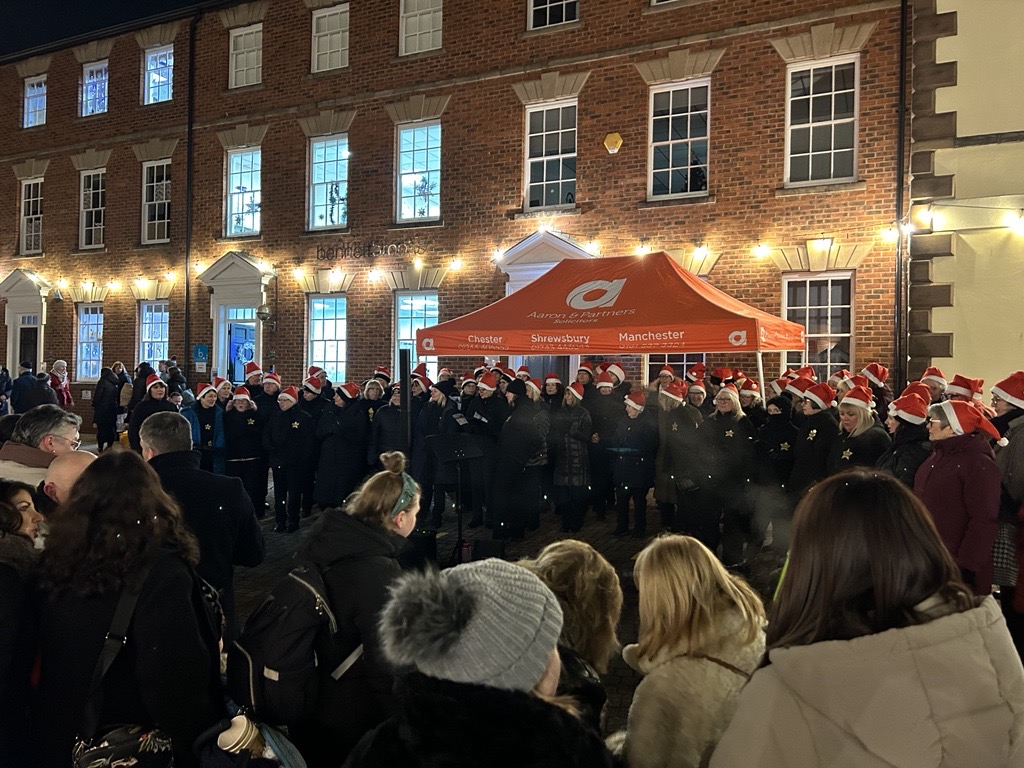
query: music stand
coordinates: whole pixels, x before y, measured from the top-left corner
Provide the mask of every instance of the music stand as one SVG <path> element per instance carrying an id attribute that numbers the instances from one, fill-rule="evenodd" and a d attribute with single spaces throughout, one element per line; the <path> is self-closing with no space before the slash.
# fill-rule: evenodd
<path id="1" fill-rule="evenodd" d="M 445 464 L 455 464 L 457 480 L 455 490 L 455 503 L 457 515 L 457 539 L 450 561 L 454 566 L 458 561 L 464 541 L 463 534 L 463 508 L 461 496 L 463 462 L 472 459 L 482 458 L 484 454 L 474 435 L 459 433 L 430 435 L 426 439 L 426 444 L 434 453 L 440 463 Z"/>

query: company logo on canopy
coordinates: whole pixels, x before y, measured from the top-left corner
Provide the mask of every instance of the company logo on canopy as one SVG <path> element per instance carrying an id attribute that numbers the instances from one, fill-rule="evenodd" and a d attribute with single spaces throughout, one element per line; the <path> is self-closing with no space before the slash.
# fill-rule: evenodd
<path id="1" fill-rule="evenodd" d="M 580 285 L 569 293 L 566 300 L 566 304 L 574 309 L 585 310 L 613 306 L 626 282 L 625 278 L 609 281 L 595 280 Z M 600 292 L 596 297 L 586 298 L 596 292 Z"/>

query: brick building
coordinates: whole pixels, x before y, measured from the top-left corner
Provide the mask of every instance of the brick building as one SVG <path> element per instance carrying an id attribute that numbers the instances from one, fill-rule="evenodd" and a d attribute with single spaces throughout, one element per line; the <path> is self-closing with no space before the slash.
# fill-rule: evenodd
<path id="1" fill-rule="evenodd" d="M 713 284 L 756 306 L 807 325 L 810 360 L 827 369 L 893 361 L 898 241 L 893 226 L 905 153 L 899 145 L 901 24 L 899 2 L 646 0 L 507 0 L 482 7 L 470 0 L 262 1 L 207 4 L 0 58 L 0 288 L 6 306 L 0 351 L 4 361 L 68 359 L 79 403 L 103 365 L 177 355 L 193 382 L 215 371 L 237 378 L 240 362 L 253 356 L 294 382 L 311 362 L 324 366 L 334 379 L 363 379 L 380 363 L 394 364 L 399 346 L 412 346 L 416 328 L 478 309 L 561 259 L 667 250 Z M 666 350 L 667 356 L 627 361 L 632 376 L 642 374 L 701 350 Z M 569 370 L 574 359 L 535 361 Z M 749 360 L 708 359 L 709 364 L 749 365 Z M 192 359 L 196 345 L 208 348 L 207 362 Z M 786 362 L 775 355 L 766 360 L 771 373 Z M 465 369 L 469 360 L 441 360 Z"/>

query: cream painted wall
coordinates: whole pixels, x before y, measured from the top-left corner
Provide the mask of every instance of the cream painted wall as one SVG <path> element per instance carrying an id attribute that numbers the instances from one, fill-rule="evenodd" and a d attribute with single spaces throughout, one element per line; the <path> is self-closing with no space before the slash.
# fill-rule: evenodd
<path id="1" fill-rule="evenodd" d="M 936 90 L 936 112 L 957 112 L 957 135 L 964 136 L 1024 130 L 1024 44 L 1024 0 L 938 0 L 936 7 L 939 13 L 956 11 L 958 35 L 936 40 L 936 62 L 957 61 L 957 86 Z"/>
<path id="2" fill-rule="evenodd" d="M 960 200 L 1007 195 L 1024 195 L 1024 144 L 1017 142 L 973 147 L 963 147 L 937 150 L 934 157 L 935 174 L 939 176 L 955 175 L 954 189 L 955 197 Z M 1024 110 L 1024 96 L 1020 106 Z M 1020 72 L 1024 73 L 1024 61 Z"/>

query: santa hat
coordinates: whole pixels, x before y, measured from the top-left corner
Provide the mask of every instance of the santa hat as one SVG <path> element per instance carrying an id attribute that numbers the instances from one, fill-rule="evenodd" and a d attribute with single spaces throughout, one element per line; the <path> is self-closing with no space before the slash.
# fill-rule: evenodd
<path id="1" fill-rule="evenodd" d="M 785 391 L 800 397 L 805 397 L 808 390 L 816 384 L 811 378 L 801 376 L 788 381 L 785 387 Z"/>
<path id="2" fill-rule="evenodd" d="M 603 363 L 598 363 L 594 368 L 594 372 L 595 376 L 598 376 L 606 370 L 606 365 Z"/>
<path id="3" fill-rule="evenodd" d="M 470 384 L 477 385 L 477 380 L 473 376 L 471 372 L 467 372 L 467 376 L 466 374 L 461 381 L 460 385 L 460 389 L 464 389 L 466 385 Z"/>
<path id="4" fill-rule="evenodd" d="M 836 389 L 838 384 L 849 380 L 853 373 L 846 369 L 841 369 L 836 371 L 828 378 L 827 383 L 835 389 Z"/>
<path id="5" fill-rule="evenodd" d="M 946 390 L 946 395 L 960 395 L 964 397 L 981 399 L 981 394 L 983 390 L 983 379 L 975 379 L 963 376 L 959 374 L 955 374 L 953 378 L 949 383 Z"/>
<path id="6" fill-rule="evenodd" d="M 682 402 L 686 394 L 685 385 L 681 382 L 674 381 L 660 388 L 660 393 L 665 395 L 671 399 L 678 402 Z"/>
<path id="7" fill-rule="evenodd" d="M 250 361 L 245 364 L 244 369 L 244 378 L 247 379 L 255 375 L 262 375 L 263 372 L 259 364 L 254 361 Z"/>
<path id="8" fill-rule="evenodd" d="M 625 381 L 625 373 L 619 362 L 611 362 L 606 365 L 605 370 L 606 372 L 615 376 L 618 380 L 621 383 Z"/>
<path id="9" fill-rule="evenodd" d="M 510 368 L 506 368 L 500 372 L 500 377 L 504 379 L 509 383 L 518 378 L 517 373 Z"/>
<path id="10" fill-rule="evenodd" d="M 624 399 L 626 405 L 640 411 L 644 411 L 645 401 L 643 392 L 639 390 L 636 390 L 629 393 Z"/>
<path id="11" fill-rule="evenodd" d="M 315 376 L 311 376 L 302 381 L 302 387 L 311 393 L 319 395 L 321 393 L 322 387 L 319 377 Z"/>
<path id="12" fill-rule="evenodd" d="M 787 366 L 786 370 L 783 372 L 782 377 L 790 380 L 794 379 L 798 377 L 798 375 L 795 370 Z"/>
<path id="13" fill-rule="evenodd" d="M 1002 400 L 1011 404 L 1017 408 L 1024 408 L 1024 371 L 1017 371 L 1007 378 L 1000 381 L 992 387 L 991 393 Z"/>
<path id="14" fill-rule="evenodd" d="M 720 368 L 722 367 L 713 369 L 710 375 L 713 384 L 719 384 L 732 381 L 733 369 L 729 368 Z"/>
<path id="15" fill-rule="evenodd" d="M 852 387 L 850 388 L 858 386 L 868 388 L 870 389 L 869 380 L 867 377 L 861 374 L 857 374 L 851 376 L 846 382 Z"/>
<path id="16" fill-rule="evenodd" d="M 212 380 L 212 384 L 215 389 L 219 391 L 225 384 L 230 384 L 229 380 L 223 377 L 215 376 Z"/>
<path id="17" fill-rule="evenodd" d="M 931 403 L 931 393 L 926 385 L 920 381 L 916 381 L 908 384 L 906 388 L 900 393 L 900 397 L 911 394 L 915 394 L 923 399 L 927 403 Z"/>
<path id="18" fill-rule="evenodd" d="M 530 371 L 528 365 L 523 364 L 518 367 L 515 373 L 514 377 L 518 377 L 521 374 L 525 374 L 528 380 L 530 377 Z"/>
<path id="19" fill-rule="evenodd" d="M 293 386 L 288 386 L 279 393 L 278 400 L 286 399 L 290 400 L 294 403 L 298 402 L 299 395 L 297 387 Z"/>
<path id="20" fill-rule="evenodd" d="M 614 383 L 612 379 L 610 374 L 606 372 L 602 372 L 597 378 L 596 385 L 598 389 L 606 387 L 610 388 L 614 387 Z"/>
<path id="21" fill-rule="evenodd" d="M 796 377 L 804 377 L 809 379 L 813 382 L 817 382 L 816 370 L 811 366 L 805 366 L 795 370 L 794 373 Z"/>
<path id="22" fill-rule="evenodd" d="M 439 379 L 442 375 L 447 374 L 451 378 L 454 376 L 453 371 L 447 367 L 443 367 L 439 369 L 438 373 Z"/>
<path id="23" fill-rule="evenodd" d="M 146 380 L 146 386 L 145 388 L 147 392 L 155 385 L 159 384 L 160 385 L 166 387 L 166 384 L 161 378 L 158 374 L 154 373 L 148 376 Z"/>
<path id="24" fill-rule="evenodd" d="M 275 383 L 280 387 L 282 383 L 281 376 L 274 372 L 269 372 L 264 375 L 264 383 L 269 382 Z"/>
<path id="25" fill-rule="evenodd" d="M 478 388 L 490 391 L 493 391 L 497 389 L 497 383 L 495 375 L 488 371 L 482 375 L 478 382 Z"/>
<path id="26" fill-rule="evenodd" d="M 874 385 L 879 387 L 884 386 L 885 382 L 888 378 L 889 370 L 877 362 L 872 362 L 861 371 L 861 374 L 867 377 Z"/>
<path id="27" fill-rule="evenodd" d="M 542 387 L 540 380 L 535 378 L 530 379 L 526 380 L 526 386 L 533 389 L 539 394 L 540 394 Z"/>
<path id="28" fill-rule="evenodd" d="M 335 393 L 339 394 L 347 400 L 352 401 L 358 399 L 360 392 L 358 385 L 352 382 L 347 382 L 335 387 Z"/>
<path id="29" fill-rule="evenodd" d="M 802 396 L 809 400 L 820 410 L 826 410 L 830 408 L 835 397 L 835 392 L 827 383 L 820 383 L 816 384 L 812 383 L 806 390 Z"/>
<path id="30" fill-rule="evenodd" d="M 239 386 L 234 391 L 232 398 L 234 400 L 246 400 L 253 404 L 253 401 L 251 395 L 247 387 L 243 386 Z"/>
<path id="31" fill-rule="evenodd" d="M 562 384 L 561 380 L 557 373 L 553 372 L 549 372 L 545 375 L 544 382 L 546 384 L 551 383 Z"/>
<path id="32" fill-rule="evenodd" d="M 196 392 L 196 400 L 200 400 L 206 393 L 211 392 L 216 393 L 217 389 L 212 383 L 204 382 L 197 383 Z"/>
<path id="33" fill-rule="evenodd" d="M 705 384 L 702 378 L 691 382 L 688 388 L 690 392 L 700 392 L 706 394 L 707 392 Z"/>
<path id="34" fill-rule="evenodd" d="M 943 373 L 939 368 L 933 366 L 926 369 L 920 379 L 922 382 L 926 382 L 930 381 L 941 386 L 946 386 L 948 382 Z"/>
<path id="35" fill-rule="evenodd" d="M 496 362 L 489 367 L 489 371 L 497 376 L 503 375 L 504 370 L 499 362 Z"/>
<path id="36" fill-rule="evenodd" d="M 732 378 L 733 382 L 739 386 L 742 382 L 746 381 L 748 377 L 742 370 L 737 368 L 732 368 Z"/>
<path id="37" fill-rule="evenodd" d="M 790 381 L 790 379 L 783 377 L 778 379 L 773 380 L 769 385 L 774 394 L 778 396 L 784 393 Z"/>
<path id="38" fill-rule="evenodd" d="M 427 376 L 427 368 L 425 362 L 421 362 L 416 365 L 411 374 L 413 376 Z"/>
<path id="39" fill-rule="evenodd" d="M 700 380 L 703 381 L 706 373 L 706 367 L 704 363 L 697 363 L 689 368 L 685 375 L 685 378 L 692 382 Z"/>
<path id="40" fill-rule="evenodd" d="M 840 402 L 841 405 L 850 405 L 859 407 L 869 411 L 875 408 L 874 396 L 870 389 L 859 386 L 854 387 L 845 394 Z"/>
<path id="41" fill-rule="evenodd" d="M 585 390 L 583 385 L 578 382 L 574 382 L 565 389 L 572 392 L 572 393 L 580 402 L 583 399 Z"/>
<path id="42" fill-rule="evenodd" d="M 667 375 L 673 378 L 675 377 L 675 372 L 673 367 L 665 363 L 661 368 L 658 375 Z"/>
<path id="43" fill-rule="evenodd" d="M 475 367 L 472 374 L 474 378 L 477 376 L 487 372 L 488 370 L 486 361 L 482 361 L 477 367 Z"/>
<path id="44" fill-rule="evenodd" d="M 920 394 L 912 393 L 903 395 L 889 404 L 888 409 L 889 415 L 915 425 L 924 424 L 927 418 L 928 401 L 921 398 Z"/>
<path id="45" fill-rule="evenodd" d="M 739 394 L 744 395 L 755 395 L 759 396 L 761 391 L 757 382 L 752 379 L 745 378 L 739 388 Z"/>
<path id="46" fill-rule="evenodd" d="M 381 365 L 375 368 L 372 377 L 373 378 L 383 379 L 386 383 L 390 384 L 392 380 L 391 372 L 389 367 Z"/>
<path id="47" fill-rule="evenodd" d="M 327 373 L 322 368 L 315 365 L 310 365 L 307 370 L 307 377 L 316 376 Z"/>
<path id="48" fill-rule="evenodd" d="M 421 386 L 425 392 L 429 390 L 433 385 L 433 382 L 424 374 L 415 374 L 411 376 L 411 381 L 415 382 L 419 382 Z"/>
<path id="49" fill-rule="evenodd" d="M 979 409 L 967 402 L 947 400 L 934 406 L 942 409 L 955 435 L 970 434 L 977 431 L 984 432 L 994 439 L 1000 447 L 1008 445 L 1008 440 L 1000 436 L 998 430 Z"/>

